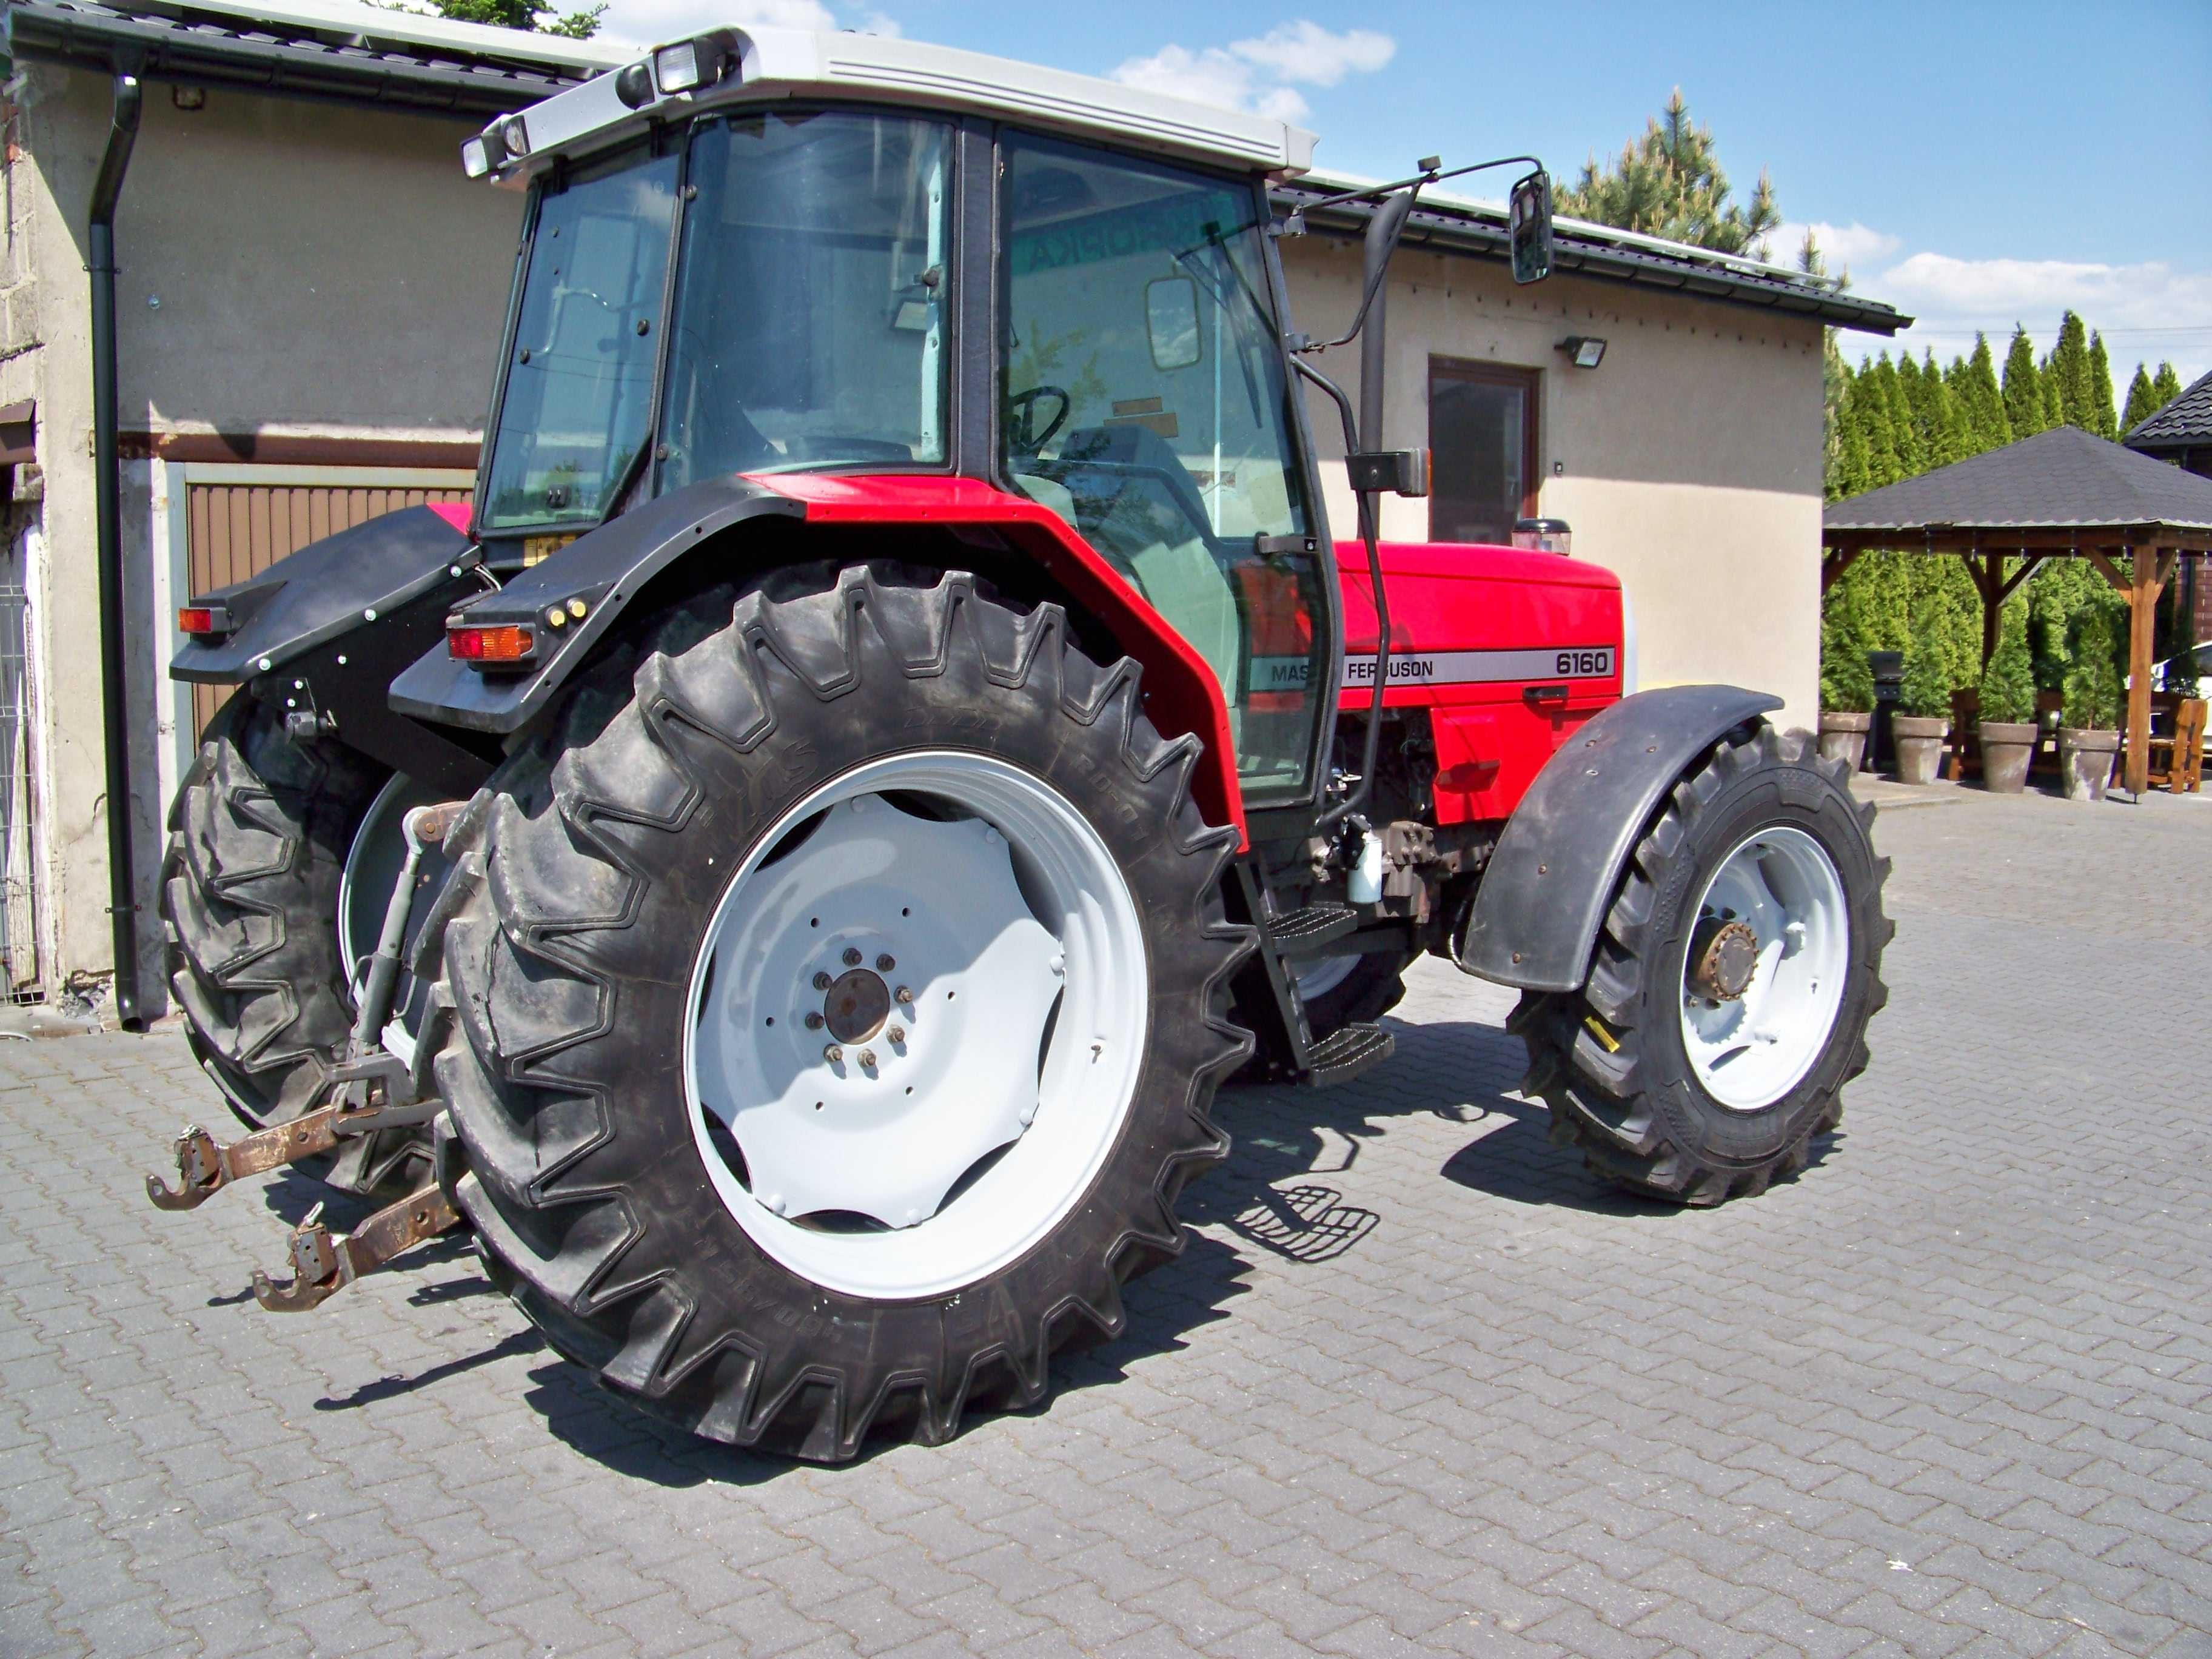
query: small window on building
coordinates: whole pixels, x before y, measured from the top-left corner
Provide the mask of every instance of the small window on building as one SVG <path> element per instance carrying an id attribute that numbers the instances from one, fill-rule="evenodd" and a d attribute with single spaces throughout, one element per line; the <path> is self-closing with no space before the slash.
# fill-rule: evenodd
<path id="1" fill-rule="evenodd" d="M 1537 508 L 1536 398 L 1538 372 L 1432 356 L 1429 374 L 1430 447 L 1432 452 L 1431 540 L 1509 544 L 1516 520 L 1535 516 Z"/>

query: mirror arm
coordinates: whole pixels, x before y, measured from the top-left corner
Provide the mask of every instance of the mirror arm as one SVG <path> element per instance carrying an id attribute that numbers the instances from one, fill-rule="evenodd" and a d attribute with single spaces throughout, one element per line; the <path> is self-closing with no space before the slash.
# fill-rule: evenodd
<path id="1" fill-rule="evenodd" d="M 1321 813 L 1312 833 L 1322 836 L 1360 810 L 1369 797 L 1377 763 L 1387 683 L 1387 659 L 1389 634 L 1389 601 L 1380 561 L 1376 491 L 1356 491 L 1359 535 L 1365 550 L 1378 633 L 1376 675 L 1363 746 L 1360 772 L 1352 791 L 1340 802 Z M 1337 406 L 1342 423 L 1347 455 L 1358 451 L 1358 441 L 1352 404 L 1341 387 L 1303 358 L 1293 355 L 1290 360 L 1296 371 L 1329 396 Z"/>

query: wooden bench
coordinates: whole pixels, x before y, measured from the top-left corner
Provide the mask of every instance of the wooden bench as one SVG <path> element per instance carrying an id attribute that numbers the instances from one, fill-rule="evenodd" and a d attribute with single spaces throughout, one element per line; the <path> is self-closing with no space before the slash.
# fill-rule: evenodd
<path id="1" fill-rule="evenodd" d="M 2148 785 L 2166 787 L 2171 793 L 2194 793 L 2200 791 L 2208 708 L 2206 699 L 2177 700 L 2169 733 L 2154 732 L 2148 738 Z"/>

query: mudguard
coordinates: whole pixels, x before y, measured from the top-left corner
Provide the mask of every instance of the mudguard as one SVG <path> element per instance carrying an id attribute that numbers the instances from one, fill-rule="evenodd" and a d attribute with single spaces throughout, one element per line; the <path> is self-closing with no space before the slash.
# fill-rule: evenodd
<path id="1" fill-rule="evenodd" d="M 1210 667 L 1122 576 L 1049 508 L 976 480 L 947 476 L 788 474 L 725 477 L 654 499 L 599 527 L 466 607 L 473 625 L 526 625 L 556 641 L 550 657 L 522 674 L 485 673 L 435 648 L 398 676 L 391 687 L 391 706 L 404 714 L 489 734 L 511 734 L 543 713 L 618 616 L 651 578 L 733 525 L 769 516 L 817 525 L 940 526 L 989 534 L 1017 547 L 1145 669 L 1145 710 L 1164 738 L 1194 733 L 1202 741 L 1192 793 L 1209 822 L 1246 829 L 1225 698 Z M 580 602 L 584 616 L 554 630 L 544 620 L 556 606 L 573 616 L 570 601 Z"/>
<path id="2" fill-rule="evenodd" d="M 1459 961 L 1465 970 L 1499 983 L 1536 991 L 1570 992 L 1585 981 L 1598 930 L 1627 860 L 1674 785 L 1723 733 L 1783 706 L 1778 697 L 1735 687 L 1705 685 L 1664 688 L 1632 696 L 1595 714 L 1547 762 L 1507 823 L 1483 877 Z"/>
<path id="3" fill-rule="evenodd" d="M 273 671 L 365 623 L 398 611 L 440 586 L 456 581 L 477 560 L 465 532 L 465 509 L 449 514 L 432 507 L 417 507 L 385 514 L 304 547 L 246 580 L 192 597 L 191 605 L 219 604 L 228 609 L 238 626 L 222 640 L 190 639 L 172 661 L 172 678 L 194 683 L 236 684 Z"/>
<path id="4" fill-rule="evenodd" d="M 738 474 L 696 484 L 652 500 L 586 533 L 550 557 L 527 568 L 496 591 L 483 593 L 466 607 L 470 623 L 484 626 L 515 624 L 532 628 L 554 647 L 536 666 L 523 673 L 487 674 L 449 657 L 441 630 L 425 654 L 398 675 L 390 687 L 391 705 L 402 714 L 503 737 L 539 714 L 646 582 L 684 554 L 732 526 L 762 516 L 805 517 L 802 504 Z M 572 600 L 584 606 L 584 617 L 554 631 L 544 625 L 545 613 L 556 608 L 568 614 Z"/>
<path id="5" fill-rule="evenodd" d="M 483 588 L 476 570 L 482 558 L 465 532 L 467 508 L 457 505 L 403 508 L 311 544 L 245 581 L 192 598 L 191 604 L 220 603 L 236 624 L 222 640 L 192 639 L 173 658 L 169 672 L 179 681 L 219 684 L 245 683 L 364 754 L 451 794 L 466 795 L 488 775 L 496 752 L 490 744 L 482 753 L 392 712 L 387 696 L 392 676 L 444 638 L 444 618 L 453 605 Z"/>

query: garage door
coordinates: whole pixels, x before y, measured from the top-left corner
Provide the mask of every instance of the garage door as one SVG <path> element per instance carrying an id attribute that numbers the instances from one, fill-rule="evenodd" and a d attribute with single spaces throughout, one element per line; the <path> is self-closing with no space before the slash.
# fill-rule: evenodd
<path id="1" fill-rule="evenodd" d="M 448 470 L 253 468 L 252 482 L 237 478 L 245 467 L 185 466 L 183 487 L 188 593 L 202 592 L 246 580 L 301 547 L 377 516 L 412 506 L 471 501 L 473 474 Z M 200 732 L 229 694 L 229 688 L 203 685 L 192 687 L 194 733 Z"/>

